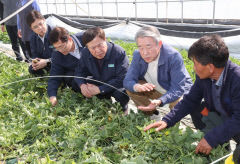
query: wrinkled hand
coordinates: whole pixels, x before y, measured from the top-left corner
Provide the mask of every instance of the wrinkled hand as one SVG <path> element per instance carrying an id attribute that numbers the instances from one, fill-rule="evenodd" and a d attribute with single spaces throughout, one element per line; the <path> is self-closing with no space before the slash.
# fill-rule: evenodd
<path id="1" fill-rule="evenodd" d="M 165 129 L 167 127 L 167 123 L 163 121 L 159 121 L 154 123 L 153 123 L 144 128 L 144 131 L 146 131 L 152 128 L 157 128 L 154 130 L 159 131 Z"/>
<path id="2" fill-rule="evenodd" d="M 151 91 L 155 88 L 155 85 L 151 84 L 152 83 L 138 84 L 138 83 L 134 85 L 134 91 L 138 92 L 142 92 Z"/>
<path id="3" fill-rule="evenodd" d="M 157 109 L 155 108 L 161 104 L 161 100 L 159 100 L 155 99 L 157 100 L 152 100 L 150 104 L 147 106 L 138 106 L 138 109 L 145 112 L 149 111 L 153 111 Z"/>
<path id="4" fill-rule="evenodd" d="M 100 91 L 99 87 L 93 84 L 91 84 L 87 83 L 87 85 L 88 89 L 93 96 L 97 95 L 101 92 Z"/>
<path id="5" fill-rule="evenodd" d="M 80 86 L 81 92 L 83 95 L 84 96 L 88 98 L 91 98 L 93 96 L 89 90 L 87 84 L 83 84 Z"/>
<path id="6" fill-rule="evenodd" d="M 22 35 L 21 30 L 18 30 L 18 37 L 21 38 L 22 38 Z"/>
<path id="7" fill-rule="evenodd" d="M 56 106 L 57 102 L 57 98 L 55 96 L 51 96 L 49 99 L 52 105 L 52 106 Z"/>
<path id="8" fill-rule="evenodd" d="M 197 153 L 202 153 L 207 155 L 211 152 L 212 148 L 208 143 L 205 138 L 202 138 L 198 144 L 195 150 L 195 153 L 199 154 Z"/>
<path id="9" fill-rule="evenodd" d="M 3 25 L 1 25 L 1 31 L 4 32 L 5 32 L 5 26 Z"/>
<path id="10" fill-rule="evenodd" d="M 32 60 L 32 64 L 33 70 L 38 70 L 43 68 L 47 66 L 47 60 L 45 59 L 36 58 L 35 60 L 39 61 L 36 63 L 33 61 Z"/>

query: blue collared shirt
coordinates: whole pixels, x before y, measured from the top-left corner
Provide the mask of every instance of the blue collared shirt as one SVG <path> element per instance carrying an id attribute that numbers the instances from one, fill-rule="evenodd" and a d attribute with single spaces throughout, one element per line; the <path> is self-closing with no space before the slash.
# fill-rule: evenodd
<path id="1" fill-rule="evenodd" d="M 227 114 L 223 108 L 223 106 L 222 106 L 220 97 L 223 84 L 223 80 L 225 69 L 224 69 L 221 74 L 219 78 L 216 82 L 212 81 L 212 92 L 213 100 L 215 101 L 213 101 L 216 111 L 217 111 L 222 115 L 220 116 L 226 117 L 227 115 Z"/>
<path id="2" fill-rule="evenodd" d="M 158 61 L 158 75 L 157 73 L 159 83 L 167 92 L 159 98 L 162 102 L 161 105 L 164 105 L 175 101 L 185 94 L 189 91 L 192 85 L 192 82 L 190 76 L 185 67 L 184 64 L 181 54 L 176 50 L 170 46 L 164 43 L 163 44 L 161 48 L 160 53 L 161 54 Z M 133 59 L 129 69 L 123 83 L 124 87 L 128 90 L 132 92 L 134 92 L 133 86 L 137 83 L 138 83 L 139 80 L 143 80 L 148 68 L 148 63 L 145 62 L 141 56 L 139 51 L 137 50 L 136 50 L 133 55 Z"/>

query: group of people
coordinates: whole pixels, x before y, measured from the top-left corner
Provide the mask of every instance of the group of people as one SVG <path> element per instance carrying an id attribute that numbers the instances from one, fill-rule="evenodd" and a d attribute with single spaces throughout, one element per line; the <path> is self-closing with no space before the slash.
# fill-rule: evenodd
<path id="1" fill-rule="evenodd" d="M 196 80 L 193 84 L 190 76 L 184 65 L 184 62 L 180 53 L 170 46 L 162 41 L 160 34 L 157 28 L 150 26 L 146 26 L 139 29 L 136 34 L 135 40 L 139 49 L 134 51 L 132 61 L 130 65 L 126 53 L 122 47 L 106 40 L 104 30 L 98 27 L 90 28 L 83 32 L 71 35 L 64 27 L 57 27 L 53 28 L 47 25 L 45 18 L 41 15 L 39 7 L 34 7 L 34 3 L 23 13 L 19 13 L 18 34 L 22 33 L 22 39 L 20 35 L 16 38 L 24 43 L 26 51 L 25 58 L 31 57 L 32 61 L 28 71 L 33 74 L 42 75 L 47 72 L 50 72 L 47 91 L 51 103 L 54 107 L 57 103 L 57 93 L 60 86 L 67 86 L 80 93 L 87 98 L 91 98 L 96 95 L 99 99 L 109 99 L 113 96 L 117 102 L 119 102 L 125 114 L 128 114 L 128 106 L 129 98 L 131 98 L 139 110 L 143 112 L 147 115 L 160 114 L 156 108 L 169 104 L 170 112 L 159 121 L 151 124 L 144 128 L 145 131 L 155 127 L 157 131 L 173 126 L 189 113 L 196 128 L 202 130 L 205 134 L 196 147 L 196 153 L 200 153 L 209 154 L 213 148 L 226 142 L 233 138 L 238 144 L 240 140 L 240 67 L 230 61 L 228 48 L 221 37 L 217 35 L 204 36 L 194 43 L 190 48 L 188 52 L 188 58 L 193 61 L 196 74 Z M 9 32 L 14 51 L 19 55 L 19 49 L 15 44 L 16 39 L 11 39 L 12 32 Z M 31 38 L 26 40 L 23 34 L 27 31 L 31 31 Z M 4 5 L 11 2 L 11 0 L 1 0 Z M 6 23 L 7 30 L 12 26 Z M 21 1 L 22 6 L 27 1 Z M 18 55 L 16 60 L 21 60 Z M 16 24 L 13 29 L 16 31 Z"/>

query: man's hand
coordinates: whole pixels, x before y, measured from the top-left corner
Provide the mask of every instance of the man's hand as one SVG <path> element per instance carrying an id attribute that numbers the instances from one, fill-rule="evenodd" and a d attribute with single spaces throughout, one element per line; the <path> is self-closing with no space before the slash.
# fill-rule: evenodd
<path id="1" fill-rule="evenodd" d="M 3 25 L 1 25 L 1 31 L 4 32 L 5 32 L 5 26 Z"/>
<path id="2" fill-rule="evenodd" d="M 32 63 L 33 70 L 35 70 L 35 71 L 43 68 L 47 66 L 48 59 L 47 61 L 47 59 L 43 59 L 37 58 L 33 60 Z"/>
<path id="3" fill-rule="evenodd" d="M 81 92 L 85 97 L 90 98 L 93 96 L 90 91 L 89 92 L 88 85 L 87 84 L 83 84 L 80 86 Z"/>
<path id="4" fill-rule="evenodd" d="M 18 31 L 18 37 L 21 38 L 22 38 L 22 34 L 20 28 Z"/>
<path id="5" fill-rule="evenodd" d="M 211 152 L 212 148 L 208 143 L 205 138 L 202 138 L 198 144 L 195 150 L 195 153 L 202 153 L 207 155 Z"/>
<path id="6" fill-rule="evenodd" d="M 53 107 L 54 106 L 57 104 L 57 98 L 55 96 L 51 96 L 49 99 Z"/>
<path id="7" fill-rule="evenodd" d="M 101 92 L 100 91 L 99 87 L 93 84 L 91 84 L 87 83 L 87 85 L 88 89 L 93 96 L 97 95 Z"/>
<path id="8" fill-rule="evenodd" d="M 163 121 L 159 121 L 154 123 L 153 123 L 144 128 L 144 131 L 146 131 L 152 128 L 156 128 L 156 131 L 159 131 L 165 129 L 167 127 L 167 123 Z"/>
<path id="9" fill-rule="evenodd" d="M 155 87 L 156 86 L 150 83 L 140 84 L 138 83 L 134 85 L 134 91 L 137 92 L 141 92 L 152 91 Z"/>
<path id="10" fill-rule="evenodd" d="M 155 99 L 157 100 L 152 100 L 150 104 L 147 106 L 138 106 L 138 109 L 145 112 L 152 111 L 156 110 L 156 107 L 160 105 L 161 104 L 161 100 L 159 100 Z"/>

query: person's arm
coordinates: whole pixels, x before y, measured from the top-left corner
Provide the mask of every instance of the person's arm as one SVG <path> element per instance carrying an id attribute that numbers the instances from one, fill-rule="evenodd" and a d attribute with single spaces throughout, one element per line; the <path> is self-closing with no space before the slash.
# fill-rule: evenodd
<path id="1" fill-rule="evenodd" d="M 166 93 L 158 99 L 162 101 L 161 102 L 160 106 L 173 102 L 180 98 L 184 93 L 186 89 L 189 90 L 192 84 L 189 73 L 186 70 L 183 60 L 180 55 L 181 54 L 179 54 L 172 56 L 172 57 L 169 61 L 169 70 L 171 79 L 170 83 L 170 87 Z"/>
<path id="2" fill-rule="evenodd" d="M 140 55 L 138 51 L 135 51 L 133 54 L 133 58 L 129 68 L 125 77 L 123 81 L 123 87 L 132 92 L 134 92 L 134 85 L 138 83 L 139 79 L 139 76 L 140 72 L 139 72 L 141 68 L 139 67 L 141 67 L 139 62 L 140 58 Z"/>
<path id="3" fill-rule="evenodd" d="M 75 70 L 75 74 L 73 74 L 77 77 L 74 78 L 75 82 L 76 82 L 80 88 L 81 85 L 86 83 L 86 80 L 82 78 L 86 78 L 89 74 L 90 75 L 88 70 L 87 68 L 87 64 L 88 64 L 90 63 L 86 63 L 85 59 L 85 55 L 89 55 L 86 49 L 85 49 L 81 51 L 82 55 Z M 78 77 L 80 78 L 77 78 Z"/>
<path id="4" fill-rule="evenodd" d="M 38 48 L 37 44 L 39 44 L 37 41 L 36 35 L 34 33 L 31 37 L 30 43 L 30 47 L 33 60 L 35 58 L 41 58 L 39 53 L 38 52 Z"/>
<path id="5" fill-rule="evenodd" d="M 194 84 L 191 88 L 188 94 L 186 94 L 183 98 L 168 114 L 164 116 L 162 120 L 167 123 L 168 127 L 170 127 L 174 125 L 178 122 L 184 117 L 188 114 L 192 113 L 196 109 L 199 107 L 203 97 L 203 89 L 204 91 L 202 84 L 201 85 L 202 81 L 197 77 L 196 76 L 196 80 Z"/>
<path id="6" fill-rule="evenodd" d="M 59 87 L 63 80 L 63 77 L 50 77 L 48 81 L 48 83 L 47 92 L 49 97 L 55 96 L 55 97 L 57 96 L 57 92 Z M 51 65 L 50 76 L 54 76 L 63 75 L 64 73 L 64 68 L 61 67 L 58 63 L 59 61 L 57 57 L 62 54 L 58 54 L 58 52 L 54 52 L 53 54 L 52 63 Z"/>
<path id="7" fill-rule="evenodd" d="M 129 65 L 129 61 L 126 54 L 124 50 L 119 51 L 117 53 L 119 54 L 114 54 L 116 58 L 115 61 L 115 66 L 114 64 L 115 70 L 115 74 L 114 76 L 111 80 L 104 82 L 116 88 L 122 88 L 123 86 L 123 80 L 127 72 L 128 67 Z M 113 88 L 108 86 L 103 84 L 104 85 L 100 85 L 99 88 L 101 93 L 108 93 L 115 89 Z M 107 66 L 110 67 L 110 65 Z"/>
<path id="8" fill-rule="evenodd" d="M 34 0 L 32 4 L 33 10 L 35 10 L 41 13 L 40 7 L 36 0 Z"/>

